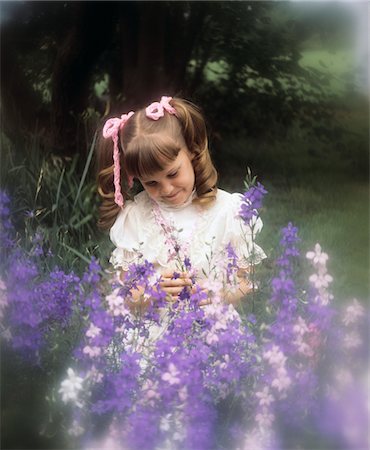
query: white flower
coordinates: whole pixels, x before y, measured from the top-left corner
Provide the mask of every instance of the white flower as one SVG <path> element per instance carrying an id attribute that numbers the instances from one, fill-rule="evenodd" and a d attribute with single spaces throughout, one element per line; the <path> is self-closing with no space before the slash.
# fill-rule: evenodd
<path id="1" fill-rule="evenodd" d="M 160 426 L 160 430 L 163 431 L 169 431 L 171 428 L 171 420 L 172 416 L 170 413 L 165 416 L 161 418 Z"/>
<path id="2" fill-rule="evenodd" d="M 11 341 L 12 337 L 12 335 L 9 328 L 1 332 L 1 335 L 3 339 L 8 342 Z"/>
<path id="3" fill-rule="evenodd" d="M 8 305 L 8 301 L 6 293 L 6 287 L 4 283 L 0 277 L 0 318 L 1 320 L 4 316 L 4 312 L 6 308 Z"/>
<path id="4" fill-rule="evenodd" d="M 76 375 L 72 368 L 68 368 L 67 373 L 69 377 L 62 381 L 61 386 L 58 392 L 62 394 L 62 399 L 66 404 L 69 400 L 73 402 L 78 406 L 82 406 L 78 400 L 78 396 L 79 392 L 83 389 L 82 382 L 83 384 L 84 379 Z"/>
<path id="5" fill-rule="evenodd" d="M 71 427 L 68 431 L 68 434 L 72 436 L 78 437 L 78 436 L 82 435 L 85 430 L 84 428 L 80 426 L 78 422 L 75 420 L 74 420 Z"/>

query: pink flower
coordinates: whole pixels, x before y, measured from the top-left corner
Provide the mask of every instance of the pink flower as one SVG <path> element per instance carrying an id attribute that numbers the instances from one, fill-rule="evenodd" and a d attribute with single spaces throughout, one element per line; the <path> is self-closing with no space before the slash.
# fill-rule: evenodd
<path id="1" fill-rule="evenodd" d="M 208 345 L 212 345 L 213 343 L 217 343 L 219 340 L 216 330 L 214 328 L 208 332 L 206 336 L 206 341 Z"/>
<path id="2" fill-rule="evenodd" d="M 188 393 L 187 388 L 186 386 L 183 386 L 179 389 L 178 394 L 180 401 L 184 402 L 186 401 L 188 397 Z"/>
<path id="3" fill-rule="evenodd" d="M 180 379 L 177 377 L 179 374 L 178 370 L 177 370 L 175 365 L 172 363 L 170 363 L 168 368 L 168 372 L 167 372 L 162 375 L 162 380 L 165 381 L 166 381 L 171 385 L 180 383 Z"/>
<path id="4" fill-rule="evenodd" d="M 298 334 L 301 335 L 305 334 L 308 330 L 307 324 L 303 318 L 299 316 L 296 324 L 293 328 L 293 331 Z"/>
<path id="5" fill-rule="evenodd" d="M 329 285 L 333 280 L 332 276 L 328 274 L 313 274 L 309 277 L 309 281 L 314 285 L 316 289 L 325 288 L 327 288 Z"/>
<path id="6" fill-rule="evenodd" d="M 158 382 L 153 383 L 150 379 L 146 380 L 144 385 L 143 388 L 145 399 L 149 401 L 150 403 L 154 405 L 154 400 L 159 400 L 160 396 L 158 392 Z"/>
<path id="7" fill-rule="evenodd" d="M 99 335 L 101 331 L 101 329 L 97 327 L 92 323 L 91 323 L 89 328 L 86 333 L 86 336 L 89 337 L 93 338 Z"/>
<path id="8" fill-rule="evenodd" d="M 351 305 L 350 305 L 346 308 L 344 316 L 342 320 L 346 327 L 348 325 L 356 322 L 358 318 L 364 315 L 364 310 L 363 306 L 359 303 L 357 299 L 353 299 L 353 301 Z"/>
<path id="9" fill-rule="evenodd" d="M 102 350 L 98 347 L 96 346 L 90 347 L 92 346 L 85 346 L 83 350 L 83 353 L 86 354 L 92 358 L 93 358 L 100 355 L 101 351 Z"/>
<path id="10" fill-rule="evenodd" d="M 286 369 L 283 367 L 278 369 L 277 373 L 277 377 L 272 381 L 271 385 L 276 388 L 280 392 L 285 390 L 290 386 L 291 382 L 291 380 L 287 374 Z"/>
<path id="11" fill-rule="evenodd" d="M 319 264 L 325 266 L 328 259 L 328 255 L 325 253 L 321 251 L 321 247 L 319 243 L 316 243 L 314 250 L 315 251 L 310 251 L 306 253 L 306 258 L 312 260 L 313 264 L 315 265 Z"/>
<path id="12" fill-rule="evenodd" d="M 256 393 L 256 397 L 259 398 L 259 402 L 260 406 L 264 406 L 264 405 L 268 406 L 274 401 L 274 397 L 270 394 L 268 386 L 265 386 L 262 391 L 260 391 Z"/>
<path id="13" fill-rule="evenodd" d="M 118 296 L 119 288 L 116 288 L 112 293 L 112 294 L 106 296 L 106 299 L 108 303 L 109 307 L 109 311 L 115 316 L 120 316 L 118 315 L 126 316 L 130 312 L 128 308 L 125 306 L 123 296 L 122 298 L 119 294 Z"/>
<path id="14" fill-rule="evenodd" d="M 278 346 L 274 345 L 271 349 L 263 354 L 263 358 L 269 361 L 270 364 L 276 366 L 281 366 L 285 364 L 286 358 L 282 352 L 280 350 Z"/>
<path id="15" fill-rule="evenodd" d="M 6 290 L 6 286 L 3 280 L 0 278 L 0 290 Z"/>
<path id="16" fill-rule="evenodd" d="M 347 349 L 357 348 L 361 346 L 362 342 L 361 338 L 360 337 L 357 332 L 353 332 L 348 334 L 347 334 L 344 339 L 344 347 Z"/>
<path id="17" fill-rule="evenodd" d="M 265 408 L 262 412 L 256 415 L 256 421 L 259 425 L 262 428 L 271 426 L 275 418 L 273 414 L 272 414 L 266 409 Z"/>

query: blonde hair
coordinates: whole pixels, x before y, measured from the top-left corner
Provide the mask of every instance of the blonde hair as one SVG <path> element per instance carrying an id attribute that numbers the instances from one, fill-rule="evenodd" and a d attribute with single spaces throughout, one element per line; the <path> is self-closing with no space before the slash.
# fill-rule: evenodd
<path id="1" fill-rule="evenodd" d="M 178 98 L 172 98 L 171 105 L 176 109 L 176 116 L 165 112 L 164 116 L 155 121 L 145 116 L 145 108 L 138 111 L 129 119 L 119 134 L 121 148 L 124 150 L 120 152 L 122 193 L 126 201 L 131 196 L 126 181 L 128 175 L 138 178 L 148 177 L 156 172 L 164 170 L 167 165 L 176 159 L 181 149 L 187 148 L 193 156 L 192 163 L 195 175 L 195 187 L 197 196 L 193 201 L 205 206 L 209 205 L 215 200 L 217 192 L 217 172 L 212 162 L 208 146 L 207 130 L 204 119 L 198 107 L 186 100 Z M 120 210 L 114 201 L 113 162 L 113 145 L 112 140 L 100 137 L 98 148 L 98 191 L 102 199 L 98 224 L 101 229 L 109 229 L 113 224 Z"/>

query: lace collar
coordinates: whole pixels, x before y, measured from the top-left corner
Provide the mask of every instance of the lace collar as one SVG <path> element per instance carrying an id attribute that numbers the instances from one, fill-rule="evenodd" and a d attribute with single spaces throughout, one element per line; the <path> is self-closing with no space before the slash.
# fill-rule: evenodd
<path id="1" fill-rule="evenodd" d="M 185 202 L 179 205 L 171 205 L 167 203 L 160 201 L 152 201 L 155 203 L 159 206 L 161 210 L 172 212 L 170 211 L 178 211 L 184 209 L 190 205 L 191 205 L 194 199 L 197 195 L 196 193 L 196 189 L 194 189 L 188 198 Z"/>

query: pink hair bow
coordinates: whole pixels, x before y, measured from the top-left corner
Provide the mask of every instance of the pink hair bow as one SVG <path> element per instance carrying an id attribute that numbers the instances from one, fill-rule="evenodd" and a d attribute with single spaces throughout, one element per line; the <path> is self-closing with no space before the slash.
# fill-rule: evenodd
<path id="1" fill-rule="evenodd" d="M 127 121 L 134 113 L 133 110 L 127 114 L 122 115 L 121 118 L 112 118 L 107 120 L 103 128 L 103 137 L 112 139 L 114 146 L 113 158 L 114 164 L 114 176 L 115 198 L 115 202 L 118 206 L 123 207 L 124 201 L 121 191 L 120 179 L 121 177 L 120 161 L 118 143 L 118 137 L 119 131 L 123 128 Z M 133 177 L 128 176 L 128 184 L 131 188 L 133 184 Z"/>
<path id="2" fill-rule="evenodd" d="M 154 102 L 147 107 L 145 111 L 146 111 L 146 116 L 151 119 L 153 120 L 157 120 L 162 117 L 164 116 L 164 112 L 165 110 L 169 113 L 175 115 L 176 115 L 176 109 L 170 105 L 169 101 L 173 99 L 170 97 L 162 96 L 160 102 Z"/>

